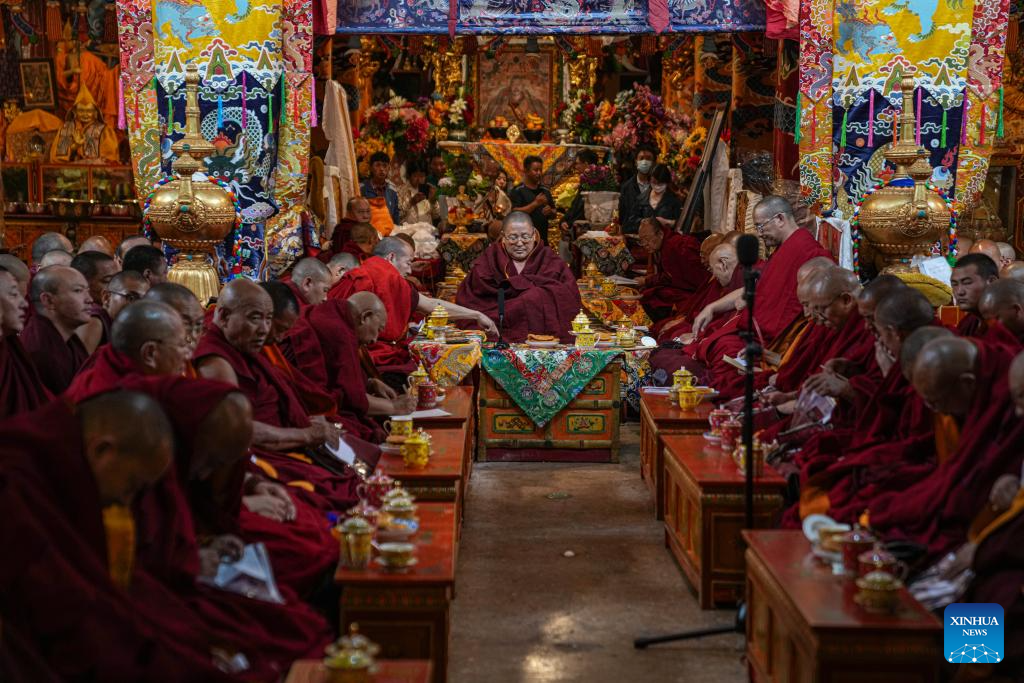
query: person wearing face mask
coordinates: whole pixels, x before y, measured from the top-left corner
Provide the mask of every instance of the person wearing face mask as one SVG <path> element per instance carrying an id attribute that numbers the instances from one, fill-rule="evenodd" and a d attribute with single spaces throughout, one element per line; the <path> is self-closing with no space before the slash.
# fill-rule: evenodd
<path id="1" fill-rule="evenodd" d="M 651 145 L 641 145 L 638 149 L 636 156 L 636 164 L 637 174 L 624 182 L 620 188 L 619 209 L 619 220 L 623 234 L 634 234 L 638 232 L 641 219 L 645 217 L 645 206 L 649 200 L 651 189 L 652 179 L 651 175 L 657 160 L 657 152 Z"/>
<path id="2" fill-rule="evenodd" d="M 672 185 L 672 175 L 670 169 L 664 164 L 657 164 L 651 172 L 651 181 L 650 190 L 647 201 L 641 206 L 643 218 L 655 218 L 663 228 L 672 230 L 682 210 L 682 204 Z"/>

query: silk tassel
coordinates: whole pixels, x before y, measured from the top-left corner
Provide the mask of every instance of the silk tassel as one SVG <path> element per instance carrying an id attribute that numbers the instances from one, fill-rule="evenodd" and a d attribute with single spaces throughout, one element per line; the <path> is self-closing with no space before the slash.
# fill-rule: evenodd
<path id="1" fill-rule="evenodd" d="M 943 109 L 942 114 L 942 119 L 940 135 L 940 148 L 944 150 L 947 146 L 948 118 L 948 113 L 946 109 Z"/>
<path id="2" fill-rule="evenodd" d="M 986 113 L 987 107 L 983 103 L 980 114 L 979 135 L 979 146 L 983 146 L 985 143 L 986 121 Z"/>
<path id="3" fill-rule="evenodd" d="M 999 91 L 996 131 L 996 136 L 1001 139 L 1004 137 L 1004 90 L 1002 86 L 1000 86 Z"/>
<path id="4" fill-rule="evenodd" d="M 802 101 L 801 94 L 798 90 L 796 97 L 795 110 L 794 143 L 799 144 L 801 140 L 801 115 Z"/>
<path id="5" fill-rule="evenodd" d="M 241 126 L 244 131 L 247 127 L 248 114 L 247 103 L 247 91 L 246 74 L 244 71 L 242 74 L 241 103 L 242 108 L 241 119 Z"/>
<path id="6" fill-rule="evenodd" d="M 873 88 L 869 92 L 869 109 L 868 130 L 867 145 L 869 149 L 874 149 L 874 131 L 875 109 L 875 92 Z"/>
<path id="7" fill-rule="evenodd" d="M 45 25 L 46 23 L 46 34 L 47 38 L 50 42 L 55 44 L 62 40 L 63 20 L 60 3 L 56 0 L 48 0 L 46 4 Z"/>
<path id="8" fill-rule="evenodd" d="M 847 145 L 847 135 L 848 113 L 848 109 L 844 109 L 843 117 L 841 124 L 840 145 L 839 145 L 841 154 L 844 151 Z"/>
<path id="9" fill-rule="evenodd" d="M 922 101 L 922 92 L 923 88 L 919 88 L 917 92 L 915 124 L 915 142 L 919 147 L 921 144 L 921 128 L 923 116 Z"/>
<path id="10" fill-rule="evenodd" d="M 282 100 L 279 113 L 280 115 L 280 125 L 283 125 L 287 123 L 287 110 L 288 98 L 286 78 L 285 75 L 282 75 L 281 82 L 281 94 Z"/>
<path id="11" fill-rule="evenodd" d="M 316 97 L 316 78 L 311 74 L 310 77 L 311 103 L 310 124 L 311 128 L 318 127 L 317 100 Z"/>
<path id="12" fill-rule="evenodd" d="M 968 135 L 967 131 L 968 125 L 968 106 L 969 106 L 967 93 L 965 91 L 962 112 L 962 116 L 960 140 L 960 144 L 964 145 L 968 144 Z"/>
<path id="13" fill-rule="evenodd" d="M 217 130 L 220 131 L 222 130 L 224 125 L 223 102 L 223 96 L 218 93 L 217 108 Z"/>
<path id="14" fill-rule="evenodd" d="M 174 122 L 174 115 L 173 94 L 168 89 L 167 98 L 168 107 L 167 120 L 167 127 L 168 135 L 173 134 Z"/>
<path id="15" fill-rule="evenodd" d="M 268 104 L 267 102 L 268 112 L 268 133 L 273 135 L 274 129 L 273 96 L 274 94 L 273 89 L 268 88 L 267 91 Z"/>
<path id="16" fill-rule="evenodd" d="M 811 146 L 812 148 L 816 146 L 816 131 L 818 123 L 817 120 L 817 104 L 812 102 L 811 115 L 811 124 L 810 128 L 811 132 Z"/>
<path id="17" fill-rule="evenodd" d="M 124 76 L 119 74 L 118 81 L 118 110 L 117 129 L 126 131 L 127 127 L 125 105 L 124 80 Z"/>

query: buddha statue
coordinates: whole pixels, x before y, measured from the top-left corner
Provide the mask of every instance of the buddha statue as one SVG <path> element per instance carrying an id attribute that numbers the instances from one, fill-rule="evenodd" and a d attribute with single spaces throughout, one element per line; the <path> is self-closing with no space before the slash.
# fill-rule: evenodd
<path id="1" fill-rule="evenodd" d="M 102 115 L 86 85 L 81 83 L 73 108 L 69 109 L 63 125 L 57 134 L 50 152 L 50 162 L 119 163 L 118 142 L 115 131 L 104 123 Z"/>

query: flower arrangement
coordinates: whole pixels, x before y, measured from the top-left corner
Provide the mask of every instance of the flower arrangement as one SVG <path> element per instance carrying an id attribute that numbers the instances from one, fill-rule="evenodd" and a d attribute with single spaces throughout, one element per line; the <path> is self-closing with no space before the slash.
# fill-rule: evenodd
<path id="1" fill-rule="evenodd" d="M 446 99 L 436 95 L 427 111 L 427 117 L 432 125 L 436 127 L 446 127 L 453 130 L 462 130 L 472 126 L 474 119 L 473 99 L 461 93 L 453 97 Z"/>
<path id="2" fill-rule="evenodd" d="M 589 93 L 581 93 L 577 91 L 572 98 L 562 103 L 556 111 L 556 117 L 563 127 L 569 130 L 575 139 L 584 144 L 589 144 L 597 141 L 598 133 L 598 117 L 599 105 Z"/>
<path id="3" fill-rule="evenodd" d="M 615 175 L 609 166 L 601 165 L 590 165 L 580 174 L 579 189 L 582 192 L 593 191 L 607 191 L 616 192 L 620 189 Z"/>
<path id="4" fill-rule="evenodd" d="M 662 99 L 647 86 L 639 85 L 633 90 L 622 91 L 616 97 L 614 102 L 598 110 L 597 115 L 598 128 L 604 132 L 604 143 L 612 148 L 619 159 L 632 156 L 638 146 L 645 144 L 653 145 L 661 150 L 664 157 L 670 156 L 673 149 L 678 147 L 690 134 L 691 123 L 688 118 L 665 107 Z"/>
<path id="5" fill-rule="evenodd" d="M 471 197 L 476 197 L 485 193 L 491 188 L 491 182 L 473 170 L 471 162 L 464 154 L 445 154 L 445 161 L 447 169 L 445 176 L 438 181 L 438 193 L 444 196 L 451 197 L 458 195 L 460 187 L 464 187 L 467 195 Z"/>
<path id="6" fill-rule="evenodd" d="M 399 96 L 393 94 L 389 101 L 374 106 L 368 111 L 365 124 L 358 134 L 358 140 L 365 141 L 376 139 L 390 146 L 392 150 L 404 156 L 420 154 L 426 151 L 429 142 L 430 122 L 427 116 L 412 103 Z"/>

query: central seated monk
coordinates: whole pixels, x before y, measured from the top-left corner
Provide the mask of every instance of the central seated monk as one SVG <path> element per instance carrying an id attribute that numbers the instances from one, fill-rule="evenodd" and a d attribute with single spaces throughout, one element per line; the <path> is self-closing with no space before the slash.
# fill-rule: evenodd
<path id="1" fill-rule="evenodd" d="M 502 337 L 511 342 L 524 342 L 530 333 L 556 336 L 564 342 L 571 342 L 571 321 L 581 309 L 581 300 L 577 283 L 568 266 L 555 252 L 542 243 L 529 215 L 522 212 L 513 212 L 504 219 L 500 241 L 489 246 L 476 260 L 471 271 L 459 288 L 456 299 L 460 305 L 482 312 L 490 319 L 499 317 L 498 292 L 505 290 L 505 305 Z"/>
<path id="2" fill-rule="evenodd" d="M 648 254 L 648 269 L 646 274 L 637 279 L 642 291 L 641 303 L 652 321 L 657 323 L 670 315 L 674 307 L 685 307 L 704 282 L 706 273 L 702 265 L 700 255 L 700 244 L 695 237 L 678 233 L 665 227 L 654 217 L 641 220 L 638 235 L 640 243 Z"/>

